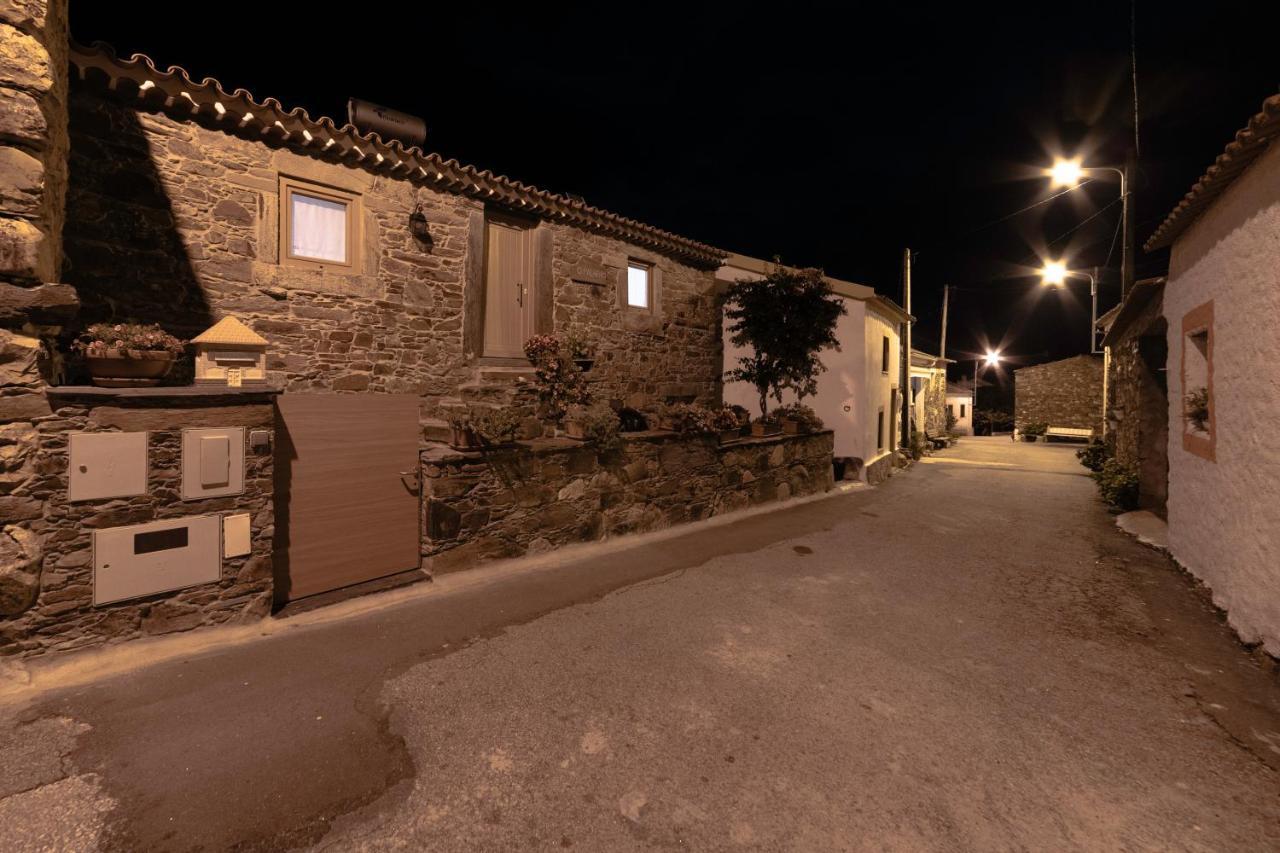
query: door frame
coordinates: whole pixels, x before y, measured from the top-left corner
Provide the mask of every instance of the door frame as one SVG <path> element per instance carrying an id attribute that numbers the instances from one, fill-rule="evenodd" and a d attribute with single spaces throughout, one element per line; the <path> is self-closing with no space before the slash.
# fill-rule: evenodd
<path id="1" fill-rule="evenodd" d="M 480 351 L 484 358 L 523 358 L 523 342 L 538 331 L 537 310 L 540 291 L 535 260 L 535 238 L 539 225 L 538 221 L 500 212 L 487 210 L 484 215 L 484 234 L 482 242 L 481 285 L 484 295 L 484 314 L 480 327 L 482 337 Z M 521 338 L 516 341 L 512 352 L 497 352 L 492 348 L 488 320 L 492 304 L 490 286 L 490 228 L 492 224 L 517 230 L 522 234 L 523 268 L 523 288 L 521 311 Z"/>

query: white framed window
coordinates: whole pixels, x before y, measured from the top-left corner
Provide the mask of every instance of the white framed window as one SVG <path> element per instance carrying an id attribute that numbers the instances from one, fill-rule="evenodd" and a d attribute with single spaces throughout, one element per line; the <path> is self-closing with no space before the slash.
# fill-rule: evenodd
<path id="1" fill-rule="evenodd" d="M 636 261 L 629 261 L 627 271 L 627 282 L 626 303 L 627 307 L 645 310 L 651 310 L 653 302 L 653 269 L 651 265 Z"/>
<path id="2" fill-rule="evenodd" d="M 359 196 L 333 188 L 289 178 L 282 178 L 280 197 L 280 255 L 282 264 L 343 272 L 356 272 L 359 268 L 359 238 L 360 204 Z"/>

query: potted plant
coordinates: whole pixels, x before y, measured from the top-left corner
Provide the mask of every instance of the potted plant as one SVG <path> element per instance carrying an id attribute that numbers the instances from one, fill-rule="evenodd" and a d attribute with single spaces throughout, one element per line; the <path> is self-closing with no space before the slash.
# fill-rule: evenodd
<path id="1" fill-rule="evenodd" d="M 564 416 L 565 433 L 568 437 L 595 443 L 600 450 L 608 450 L 620 444 L 620 421 L 618 415 L 609 406 L 600 404 L 589 406 L 576 404 L 568 408 Z"/>
<path id="2" fill-rule="evenodd" d="M 534 383 L 539 395 L 541 416 L 559 423 L 563 420 L 566 412 L 570 406 L 584 406 L 590 403 L 591 395 L 583 373 L 568 355 L 562 341 L 554 335 L 535 335 L 526 341 L 524 348 L 526 356 L 536 369 Z"/>
<path id="3" fill-rule="evenodd" d="M 721 444 L 740 439 L 743 435 L 738 415 L 730 406 L 722 406 L 711 411 L 711 425 L 718 434 L 718 439 Z"/>
<path id="4" fill-rule="evenodd" d="M 1207 387 L 1198 387 L 1184 397 L 1184 420 L 1195 430 L 1201 432 L 1207 432 L 1211 416 L 1208 391 Z"/>
<path id="5" fill-rule="evenodd" d="M 470 411 L 449 413 L 448 420 L 451 430 L 450 446 L 456 450 L 467 451 L 478 450 L 482 448 L 482 441 L 475 428 Z"/>
<path id="6" fill-rule="evenodd" d="M 563 347 L 569 357 L 583 373 L 589 372 L 594 363 L 594 353 L 592 348 L 584 339 L 571 335 L 564 338 Z"/>
<path id="7" fill-rule="evenodd" d="M 783 432 L 787 434 L 812 433 L 823 429 L 824 425 L 821 420 L 811 408 L 800 403 L 793 403 L 775 410 L 775 414 L 780 418 Z"/>
<path id="8" fill-rule="evenodd" d="M 492 447 L 504 447 L 514 443 L 523 424 L 519 411 L 511 407 L 481 407 L 472 411 L 471 428 L 484 445 Z"/>
<path id="9" fill-rule="evenodd" d="M 736 419 L 740 436 L 747 436 L 751 434 L 751 419 L 750 412 L 745 408 L 739 405 L 734 404 L 727 407 L 733 414 Z"/>
<path id="10" fill-rule="evenodd" d="M 772 416 L 766 416 L 755 420 L 751 424 L 751 435 L 754 437 L 763 437 L 782 434 L 782 425 L 780 421 Z"/>
<path id="11" fill-rule="evenodd" d="M 1040 422 L 1027 423 L 1022 429 L 1021 432 L 1025 441 L 1030 442 L 1034 442 L 1048 431 L 1048 424 Z"/>
<path id="12" fill-rule="evenodd" d="M 97 323 L 88 327 L 73 346 L 82 354 L 93 383 L 101 387 L 147 387 L 157 385 L 169 372 L 177 355 L 183 351 L 184 343 L 161 329 L 158 324 L 110 323 Z"/>

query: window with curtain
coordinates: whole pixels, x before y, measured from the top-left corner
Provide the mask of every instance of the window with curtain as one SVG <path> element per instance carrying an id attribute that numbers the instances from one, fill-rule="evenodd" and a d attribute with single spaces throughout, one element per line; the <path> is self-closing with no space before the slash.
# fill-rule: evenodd
<path id="1" fill-rule="evenodd" d="M 629 307 L 646 309 L 650 308 L 651 298 L 651 267 L 645 264 L 631 261 L 628 265 L 627 278 L 627 303 Z"/>
<path id="2" fill-rule="evenodd" d="M 347 233 L 348 207 L 346 203 L 295 192 L 290 197 L 291 208 L 290 251 L 294 257 L 347 264 Z"/>
<path id="3" fill-rule="evenodd" d="M 359 219 L 359 196 L 339 190 L 294 179 L 281 177 L 280 221 L 281 262 L 286 265 L 321 268 L 338 272 L 355 272 L 359 267 L 359 245 L 357 226 Z"/>

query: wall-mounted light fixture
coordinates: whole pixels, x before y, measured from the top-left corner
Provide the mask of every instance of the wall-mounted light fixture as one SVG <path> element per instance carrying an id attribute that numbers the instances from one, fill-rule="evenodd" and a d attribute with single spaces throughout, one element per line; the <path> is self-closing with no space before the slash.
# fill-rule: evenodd
<path id="1" fill-rule="evenodd" d="M 421 204 L 418 204 L 409 217 L 409 226 L 411 234 L 429 251 L 433 246 L 434 241 L 430 232 L 428 221 Z"/>

